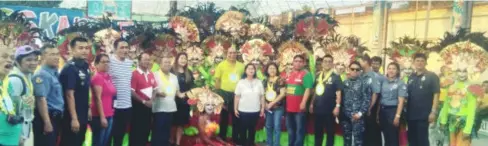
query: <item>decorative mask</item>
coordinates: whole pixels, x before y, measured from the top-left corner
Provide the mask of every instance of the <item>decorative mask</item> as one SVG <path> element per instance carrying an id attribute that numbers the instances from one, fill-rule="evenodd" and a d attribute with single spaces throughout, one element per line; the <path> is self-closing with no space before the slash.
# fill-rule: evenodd
<path id="1" fill-rule="evenodd" d="M 488 63 L 488 54 L 484 49 L 473 43 L 467 41 L 465 42 L 459 42 L 448 46 L 441 51 L 440 55 L 445 59 L 446 65 L 451 66 L 456 71 L 457 79 L 461 81 L 465 81 L 467 80 L 475 82 L 479 81 L 480 74 L 485 71 L 486 66 Z"/>
<path id="2" fill-rule="evenodd" d="M 204 58 L 203 50 L 200 47 L 196 46 L 192 46 L 187 48 L 186 49 L 186 53 L 188 56 L 189 66 L 197 66 L 203 64 Z"/>
<path id="3" fill-rule="evenodd" d="M 204 112 L 208 114 L 219 114 L 222 109 L 224 101 L 222 97 L 217 94 L 206 88 L 194 88 L 188 92 L 188 97 L 191 99 L 196 99 L 197 101 L 197 108 L 199 112 Z"/>

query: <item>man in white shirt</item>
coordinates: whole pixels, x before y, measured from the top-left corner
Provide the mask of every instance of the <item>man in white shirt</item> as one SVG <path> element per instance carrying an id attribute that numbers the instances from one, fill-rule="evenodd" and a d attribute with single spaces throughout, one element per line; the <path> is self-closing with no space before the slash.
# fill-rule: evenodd
<path id="1" fill-rule="evenodd" d="M 179 86 L 177 76 L 169 72 L 172 67 L 171 60 L 170 56 L 163 56 L 160 61 L 160 69 L 154 73 L 155 79 L 157 83 L 156 94 L 156 98 L 153 99 L 152 110 L 154 119 L 153 124 L 153 128 L 151 140 L 151 145 L 158 146 L 169 146 L 169 141 L 172 122 L 173 115 L 177 110 L 175 99 L 176 97 L 181 98 L 185 97 L 179 91 Z"/>
<path id="2" fill-rule="evenodd" d="M 114 41 L 114 55 L 110 56 L 110 60 L 109 73 L 113 79 L 113 83 L 116 88 L 117 94 L 115 98 L 114 105 L 115 110 L 114 117 L 114 123 L 111 138 L 114 139 L 109 142 L 113 142 L 113 146 L 122 146 L 124 136 L 126 132 L 127 128 L 126 128 L 130 121 L 131 117 L 132 110 L 131 97 L 131 87 L 132 69 L 133 61 L 128 58 L 129 46 L 127 41 L 120 39 Z"/>

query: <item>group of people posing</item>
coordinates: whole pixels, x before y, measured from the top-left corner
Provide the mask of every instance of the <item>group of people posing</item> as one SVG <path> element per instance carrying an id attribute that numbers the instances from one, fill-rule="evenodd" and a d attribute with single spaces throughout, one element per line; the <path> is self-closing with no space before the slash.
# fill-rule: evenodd
<path id="1" fill-rule="evenodd" d="M 150 131 L 152 131 L 150 143 L 154 146 L 180 145 L 183 129 L 190 121 L 190 106 L 187 102 L 189 91 L 195 87 L 193 75 L 188 66 L 188 54 L 181 53 L 174 57 L 165 55 L 154 60 L 149 53 L 141 53 L 137 59 L 137 67 L 133 67 L 134 61 L 128 58 L 129 46 L 126 40 L 115 40 L 114 45 L 114 54 L 99 54 L 94 58 L 95 71 L 89 69 L 90 64 L 86 59 L 92 48 L 87 39 L 79 37 L 71 40 L 69 44 L 72 58 L 58 73 L 59 51 L 55 46 L 45 45 L 38 51 L 29 46 L 18 47 L 12 58 L 7 50 L 1 50 L 0 62 L 5 68 L 0 73 L 2 79 L 0 123 L 0 146 L 22 145 L 29 136 L 32 127 L 35 146 L 56 146 L 59 140 L 62 146 L 81 146 L 84 142 L 88 124 L 93 132 L 91 145 L 98 146 L 112 145 L 121 146 L 127 129 L 131 126 L 129 142 L 131 146 L 143 146 L 147 144 Z M 253 146 L 256 126 L 260 116 L 266 119 L 267 146 L 280 146 L 282 117 L 285 116 L 288 135 L 288 145 L 299 146 L 303 145 L 306 132 L 307 117 L 312 114 L 314 118 L 315 145 L 322 146 L 325 128 L 327 146 L 333 146 L 337 123 L 341 125 L 344 132 L 344 145 L 349 146 L 380 146 L 382 142 L 381 133 L 383 131 L 385 146 L 399 146 L 399 125 L 408 123 L 408 143 L 413 146 L 429 146 L 429 124 L 435 123 L 439 112 L 439 101 L 440 85 L 438 75 L 425 69 L 427 57 L 423 54 L 415 54 L 413 58 L 416 71 L 405 81 L 400 78 L 401 67 L 394 62 L 387 65 L 385 76 L 378 73 L 383 60 L 366 56 L 349 64 L 347 77 L 334 71 L 334 58 L 328 54 L 320 60 L 319 72 L 314 74 L 304 69 L 307 61 L 305 56 L 294 56 L 291 69 L 281 69 L 274 62 L 264 65 L 265 80 L 257 78 L 257 72 L 262 69 L 252 64 L 245 65 L 237 60 L 237 49 L 230 48 L 227 52 L 226 59 L 218 64 L 213 75 L 215 79 L 215 92 L 223 98 L 224 102 L 220 116 L 220 132 L 217 138 L 223 144 Z M 225 143 L 227 135 L 229 120 L 232 120 L 232 138 Z M 152 71 L 153 61 L 159 65 L 158 69 Z M 210 141 L 204 140 L 205 145 L 215 145 Z M 42 63 L 38 69 L 40 54 Z"/>

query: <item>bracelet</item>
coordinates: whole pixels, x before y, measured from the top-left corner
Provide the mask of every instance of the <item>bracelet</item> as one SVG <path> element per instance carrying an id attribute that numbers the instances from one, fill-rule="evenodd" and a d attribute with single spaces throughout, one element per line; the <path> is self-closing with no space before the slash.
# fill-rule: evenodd
<path id="1" fill-rule="evenodd" d="M 143 100 L 142 103 L 145 104 L 146 104 L 146 100 Z"/>
<path id="2" fill-rule="evenodd" d="M 402 116 L 400 114 L 396 114 L 395 117 L 400 118 Z"/>
<path id="3" fill-rule="evenodd" d="M 340 107 L 340 104 L 336 104 L 336 107 Z"/>

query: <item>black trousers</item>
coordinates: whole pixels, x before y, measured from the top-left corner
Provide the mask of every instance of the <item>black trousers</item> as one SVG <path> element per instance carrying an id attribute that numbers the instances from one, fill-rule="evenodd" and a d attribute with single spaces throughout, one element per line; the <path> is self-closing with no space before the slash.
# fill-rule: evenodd
<path id="1" fill-rule="evenodd" d="M 381 146 L 382 144 L 382 140 L 381 131 L 380 127 L 376 121 L 377 117 L 377 114 L 375 114 L 377 110 L 378 106 L 378 104 L 375 104 L 372 109 L 371 112 L 370 116 L 367 116 L 366 114 L 365 125 L 365 132 L 363 141 L 365 146 Z M 378 100 L 379 102 L 379 97 Z"/>
<path id="2" fill-rule="evenodd" d="M 324 134 L 324 127 L 327 135 L 326 146 L 334 146 L 335 126 L 336 125 L 335 120 L 335 116 L 332 114 L 328 114 L 314 113 L 314 120 L 315 118 L 314 124 L 315 146 L 322 146 Z"/>
<path id="3" fill-rule="evenodd" d="M 227 131 L 229 123 L 229 116 L 232 117 L 232 130 L 233 128 L 232 135 L 232 141 L 234 142 L 238 142 L 239 140 L 239 121 L 237 117 L 235 116 L 234 111 L 234 103 L 233 101 L 234 97 L 234 93 L 221 90 L 219 90 L 216 92 L 226 100 L 225 107 L 226 105 L 227 109 L 222 109 L 221 113 L 220 114 L 220 123 L 219 121 L 220 128 L 219 137 L 226 141 L 227 137 Z"/>
<path id="4" fill-rule="evenodd" d="M 171 130 L 172 123 L 173 117 L 174 112 L 157 112 L 159 113 L 154 113 L 154 123 L 153 132 L 151 136 L 151 146 L 168 146 L 170 145 L 169 142 Z"/>
<path id="5" fill-rule="evenodd" d="M 109 141 L 109 145 L 118 146 L 122 146 L 123 142 L 123 139 L 126 133 L 127 129 L 127 127 L 131 119 L 132 113 L 132 109 L 130 108 L 126 109 L 116 109 L 114 114 L 113 125 L 111 135 L 111 137 Z"/>
<path id="6" fill-rule="evenodd" d="M 131 128 L 129 140 L 129 146 L 144 146 L 148 143 L 148 139 L 151 128 L 152 118 L 152 112 L 151 108 L 147 107 L 141 103 L 136 101 L 132 101 L 133 109 L 134 114 L 132 116 L 131 124 Z"/>
<path id="7" fill-rule="evenodd" d="M 82 146 L 85 140 L 85 136 L 87 128 L 87 121 L 78 121 L 80 122 L 79 125 L 80 125 L 79 130 L 77 133 L 74 133 L 71 129 L 71 119 L 69 118 L 65 118 L 64 120 L 63 118 L 62 126 L 61 141 L 60 146 Z"/>
<path id="8" fill-rule="evenodd" d="M 380 113 L 380 119 L 381 129 L 382 129 L 385 141 L 385 146 L 399 146 L 399 127 L 394 126 L 393 123 L 396 116 L 396 114 L 397 106 L 381 106 Z"/>
<path id="9" fill-rule="evenodd" d="M 254 146 L 255 139 L 256 127 L 259 116 L 259 112 L 239 112 L 239 119 L 241 124 L 240 126 L 239 137 L 240 135 L 239 143 L 240 143 L 244 146 Z"/>
<path id="10" fill-rule="evenodd" d="M 50 123 L 53 129 L 53 131 L 52 132 L 48 134 L 44 134 L 44 127 L 45 125 L 38 111 L 39 110 L 35 110 L 35 117 L 33 121 L 34 144 L 34 146 L 56 146 L 58 138 L 60 131 L 62 119 L 62 113 L 61 111 L 53 110 L 49 110 L 48 112 L 51 123 Z"/>
<path id="11" fill-rule="evenodd" d="M 408 139 L 409 145 L 414 146 L 429 146 L 429 132 L 428 134 L 429 128 L 429 124 L 428 119 L 424 119 L 426 120 L 408 120 Z"/>

